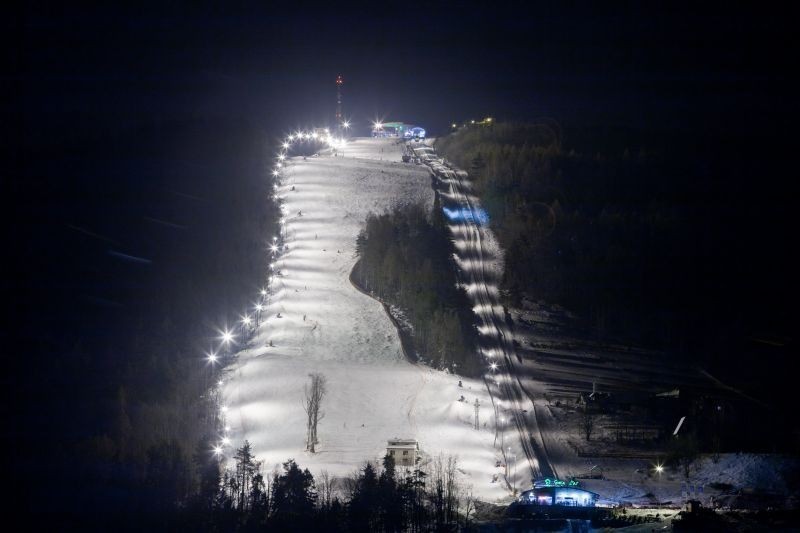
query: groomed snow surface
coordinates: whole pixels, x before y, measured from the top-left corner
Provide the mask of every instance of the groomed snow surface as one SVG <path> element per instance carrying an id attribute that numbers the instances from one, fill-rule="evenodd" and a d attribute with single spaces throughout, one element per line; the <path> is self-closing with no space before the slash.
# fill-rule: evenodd
<path id="1" fill-rule="evenodd" d="M 284 234 L 287 247 L 275 261 L 275 276 L 265 318 L 247 347 L 241 347 L 233 364 L 227 369 L 222 390 L 231 444 L 224 452 L 228 460 L 246 438 L 267 473 L 291 457 L 317 475 L 324 469 L 334 476 L 350 475 L 368 460 L 381 461 L 389 438 L 416 438 L 425 456 L 432 457 L 440 453 L 457 455 L 464 481 L 482 501 L 509 501 L 508 488 L 501 482 L 492 483 L 492 476 L 502 471 L 494 466 L 498 458 L 490 397 L 482 381 L 470 380 L 407 362 L 402 354 L 398 335 L 380 304 L 352 287 L 348 277 L 355 262 L 355 240 L 369 212 L 380 213 L 396 205 L 419 201 L 431 206 L 434 199 L 427 168 L 401 163 L 402 146 L 392 139 L 355 139 L 334 154 L 288 160 L 277 195 L 283 199 L 286 220 Z M 328 392 L 321 407 L 325 415 L 318 428 L 319 442 L 315 455 L 305 451 L 305 414 L 302 407 L 304 388 L 312 371 L 326 376 Z M 473 403 L 477 397 L 482 407 L 479 431 L 473 428 Z M 506 447 L 515 436 L 511 431 L 505 435 Z M 463 393 L 466 402 L 457 401 Z"/>

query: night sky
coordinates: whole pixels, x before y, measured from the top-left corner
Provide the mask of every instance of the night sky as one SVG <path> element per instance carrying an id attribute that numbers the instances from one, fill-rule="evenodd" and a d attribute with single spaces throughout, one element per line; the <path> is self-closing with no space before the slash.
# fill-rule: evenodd
<path id="1" fill-rule="evenodd" d="M 682 9 L 650 11 L 635 2 L 625 7 L 558 9 L 530 5 L 500 8 L 485 3 L 467 8 L 441 8 L 423 3 L 389 9 L 384 3 L 357 8 L 318 7 L 290 12 L 263 8 L 234 12 L 223 9 L 191 9 L 79 10 L 31 6 L 9 21 L 17 46 L 11 49 L 16 69 L 10 80 L 21 84 L 23 106 L 14 108 L 58 127 L 80 117 L 82 124 L 68 123 L 71 128 L 119 127 L 129 122 L 190 115 L 243 116 L 278 128 L 331 121 L 335 75 L 342 74 L 345 80 L 345 113 L 361 127 L 376 117 L 421 123 L 438 132 L 455 120 L 488 114 L 511 119 L 554 116 L 561 120 L 588 115 L 605 117 L 623 114 L 628 120 L 712 112 L 729 113 L 746 98 L 748 105 L 736 113 L 762 114 L 775 104 L 774 93 L 790 65 L 787 20 L 779 13 L 731 12 L 728 7 L 695 14 Z"/>

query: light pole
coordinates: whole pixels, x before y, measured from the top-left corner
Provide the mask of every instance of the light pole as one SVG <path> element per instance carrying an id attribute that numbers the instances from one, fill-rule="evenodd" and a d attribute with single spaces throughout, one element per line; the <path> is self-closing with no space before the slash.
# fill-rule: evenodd
<path id="1" fill-rule="evenodd" d="M 206 355 L 207 365 L 207 369 L 205 373 L 205 378 L 206 388 L 209 388 L 212 379 L 214 375 L 214 367 L 218 360 L 217 353 L 213 351 L 209 351 Z"/>
<path id="2" fill-rule="evenodd" d="M 513 488 L 512 491 L 515 496 L 516 494 L 516 482 L 517 464 L 516 455 L 514 452 L 513 456 L 514 460 L 514 467 L 513 471 L 512 484 Z"/>
<path id="3" fill-rule="evenodd" d="M 263 305 L 261 303 L 257 303 L 255 306 L 256 314 L 255 312 L 256 322 L 256 327 L 260 326 L 261 313 L 263 309 Z"/>
<path id="4" fill-rule="evenodd" d="M 234 338 L 233 334 L 229 330 L 225 329 L 222 333 L 220 338 L 226 355 L 230 355 L 230 345 Z"/>

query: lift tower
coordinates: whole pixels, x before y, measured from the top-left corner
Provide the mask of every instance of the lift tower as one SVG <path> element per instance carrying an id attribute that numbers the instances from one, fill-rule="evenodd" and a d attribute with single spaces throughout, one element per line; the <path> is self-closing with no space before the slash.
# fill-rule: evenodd
<path id="1" fill-rule="evenodd" d="M 342 123 L 343 118 L 342 111 L 342 99 L 341 90 L 343 83 L 342 75 L 338 75 L 336 79 L 337 95 L 337 102 L 335 120 L 336 118 L 337 128 L 340 128 Z"/>

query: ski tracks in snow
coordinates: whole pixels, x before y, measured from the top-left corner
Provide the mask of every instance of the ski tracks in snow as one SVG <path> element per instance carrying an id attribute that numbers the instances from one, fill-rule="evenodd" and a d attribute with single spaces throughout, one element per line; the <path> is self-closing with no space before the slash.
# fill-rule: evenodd
<path id="1" fill-rule="evenodd" d="M 420 382 L 418 387 L 415 392 L 406 398 L 406 402 L 408 402 L 407 417 L 411 430 L 415 435 L 418 434 L 418 428 L 416 420 L 416 415 L 415 411 L 417 399 L 419 395 L 425 387 L 429 381 L 428 373 L 424 369 L 419 369 Z"/>

